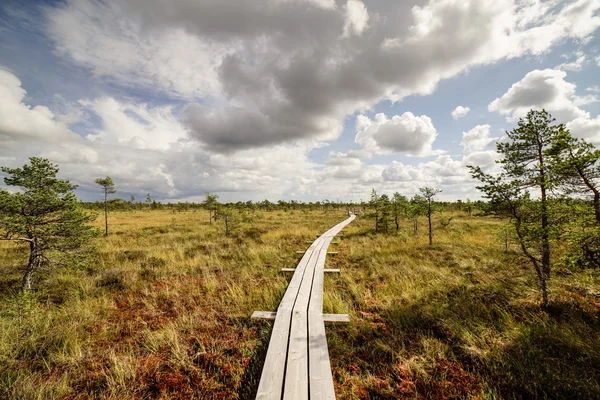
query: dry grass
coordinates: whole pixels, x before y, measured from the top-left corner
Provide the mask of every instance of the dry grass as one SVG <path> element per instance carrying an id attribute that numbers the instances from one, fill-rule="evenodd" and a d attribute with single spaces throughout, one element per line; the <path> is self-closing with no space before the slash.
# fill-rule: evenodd
<path id="1" fill-rule="evenodd" d="M 245 223 L 233 238 L 226 239 L 221 225 L 209 225 L 207 212 L 154 212 L 112 213 L 110 238 L 97 238 L 98 262 L 85 270 L 62 269 L 37 275 L 37 292 L 26 296 L 18 293 L 20 270 L 26 259 L 25 250 L 8 243 L 0 243 L 0 397 L 19 399 L 78 398 L 183 398 L 222 399 L 253 398 L 270 334 L 270 323 L 250 321 L 252 310 L 275 310 L 290 278 L 278 270 L 295 265 L 300 257 L 294 252 L 307 246 L 306 242 L 344 218 L 343 212 L 261 212 L 253 224 Z M 330 267 L 343 269 L 341 276 L 326 277 L 324 312 L 351 313 L 352 323 L 327 328 L 337 394 L 339 399 L 432 398 L 600 398 L 600 340 L 599 336 L 600 278 L 598 271 L 568 271 L 558 267 L 552 282 L 552 308 L 547 312 L 540 311 L 533 272 L 513 251 L 504 254 L 502 244 L 495 239 L 499 220 L 455 215 L 448 229 L 435 231 L 434 246 L 429 247 L 424 229 L 415 235 L 372 235 L 370 221 L 360 217 L 343 232 L 347 235 L 339 244 L 340 254 L 327 260 Z"/>

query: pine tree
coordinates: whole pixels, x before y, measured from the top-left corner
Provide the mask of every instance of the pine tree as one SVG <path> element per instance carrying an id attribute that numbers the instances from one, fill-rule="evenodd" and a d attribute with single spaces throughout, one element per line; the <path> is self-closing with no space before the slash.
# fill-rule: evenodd
<path id="1" fill-rule="evenodd" d="M 428 223 L 429 243 L 430 247 L 432 244 L 433 233 L 432 230 L 432 215 L 434 210 L 433 203 L 433 197 L 437 195 L 442 190 L 426 187 L 420 189 L 421 195 L 425 202 L 426 206 L 426 214 L 428 218 Z"/>
<path id="2" fill-rule="evenodd" d="M 375 190 L 376 189 L 372 189 L 371 195 L 369 203 L 370 206 L 373 207 L 374 212 L 370 215 L 375 218 L 375 232 L 377 233 L 379 231 L 380 225 L 379 227 L 380 219 L 380 197 Z"/>
<path id="3" fill-rule="evenodd" d="M 388 233 L 389 229 L 390 222 L 390 218 L 392 214 L 392 205 L 389 198 L 385 193 L 379 197 L 379 217 L 378 226 L 386 233 Z"/>
<path id="4" fill-rule="evenodd" d="M 74 193 L 76 186 L 65 180 L 56 179 L 59 168 L 43 158 L 31 157 L 29 163 L 20 168 L 12 168 L 2 167 L 1 170 L 9 176 L 4 179 L 5 185 L 19 187 L 20 191 L 12 194 L 5 190 L 0 190 L 0 240 L 8 240 L 26 243 L 29 247 L 29 258 L 22 282 L 22 290 L 31 290 L 34 272 L 41 267 L 51 265 L 53 260 L 57 261 L 63 258 L 78 255 L 74 253 L 87 244 L 90 238 L 98 234 L 97 230 L 87 224 L 96 218 L 85 212 Z"/>
<path id="5" fill-rule="evenodd" d="M 558 133 L 549 152 L 553 165 L 555 174 L 559 180 L 558 186 L 563 193 L 580 197 L 592 196 L 593 218 L 590 218 L 588 201 L 581 202 L 571 201 L 568 208 L 569 226 L 565 231 L 564 237 L 567 249 L 564 254 L 563 259 L 567 264 L 580 267 L 590 267 L 599 268 L 600 262 L 600 151 L 591 144 L 582 139 L 574 138 L 566 128 Z"/>
<path id="6" fill-rule="evenodd" d="M 483 172 L 480 167 L 469 166 L 472 176 L 484 183 L 478 187 L 490 201 L 492 211 L 502 215 L 511 215 L 521 249 L 534 266 L 539 279 L 543 297 L 542 306 L 548 306 L 548 282 L 551 272 L 551 254 L 550 241 L 553 231 L 550 223 L 551 215 L 549 193 L 551 189 L 557 186 L 556 176 L 550 156 L 552 144 L 564 129 L 563 124 L 553 125 L 554 119 L 545 110 L 539 111 L 531 110 L 526 117 L 518 120 L 518 127 L 507 133 L 509 141 L 497 143 L 497 150 L 503 158 L 499 161 L 502 167 L 502 173 L 498 176 L 492 176 Z M 530 191 L 535 191 L 540 200 L 531 200 Z"/>
<path id="7" fill-rule="evenodd" d="M 104 202 L 105 224 L 105 235 L 107 238 L 109 234 L 108 223 L 108 195 L 116 193 L 116 191 L 113 180 L 108 175 L 104 178 L 99 178 L 95 180 L 95 183 L 99 185 L 103 188 L 104 196 Z"/>
<path id="8" fill-rule="evenodd" d="M 241 216 L 240 211 L 236 208 L 230 205 L 228 205 L 219 209 L 218 218 L 222 220 L 224 224 L 226 237 L 231 237 L 231 234 L 237 230 L 241 222 Z"/>
<path id="9" fill-rule="evenodd" d="M 550 156 L 554 171 L 559 181 L 559 186 L 568 194 L 579 194 L 587 192 L 593 194 L 593 202 L 595 221 L 596 225 L 600 225 L 600 150 L 596 149 L 595 146 L 582 139 L 574 138 L 567 129 L 562 129 L 557 134 L 553 141 L 552 146 L 548 153 Z"/>
<path id="10" fill-rule="evenodd" d="M 203 204 L 205 208 L 209 210 L 209 221 L 211 225 L 214 219 L 216 219 L 217 211 L 217 209 L 219 205 L 218 198 L 219 196 L 216 194 L 211 194 L 207 192 L 206 194 L 205 192 L 205 199 L 202 204 Z"/>
<path id="11" fill-rule="evenodd" d="M 425 205 L 426 203 L 424 198 L 418 194 L 417 194 L 412 197 L 408 206 L 408 214 L 411 218 L 413 222 L 413 234 L 417 234 L 418 230 L 418 220 L 419 216 L 424 215 L 425 211 Z"/>
<path id="12" fill-rule="evenodd" d="M 408 205 L 408 201 L 406 197 L 401 195 L 397 192 L 395 192 L 392 197 L 393 209 L 394 220 L 395 226 L 397 233 L 399 230 L 399 220 L 401 215 L 406 215 Z"/>

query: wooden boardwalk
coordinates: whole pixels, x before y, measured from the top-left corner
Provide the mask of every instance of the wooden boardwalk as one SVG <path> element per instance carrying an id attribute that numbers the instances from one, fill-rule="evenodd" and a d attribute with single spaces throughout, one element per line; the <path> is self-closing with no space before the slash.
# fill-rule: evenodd
<path id="1" fill-rule="evenodd" d="M 347 225 L 355 219 L 352 213 L 349 218 L 330 229 L 314 241 L 307 250 L 295 270 L 288 287 L 274 317 L 275 321 L 257 393 L 257 399 L 311 399 L 316 400 L 335 399 L 334 387 L 325 332 L 325 320 L 343 322 L 348 320 L 346 316 L 322 314 L 323 300 L 324 266 L 328 247 L 333 238 Z M 273 314 L 258 311 L 253 314 L 253 318 L 273 318 Z"/>

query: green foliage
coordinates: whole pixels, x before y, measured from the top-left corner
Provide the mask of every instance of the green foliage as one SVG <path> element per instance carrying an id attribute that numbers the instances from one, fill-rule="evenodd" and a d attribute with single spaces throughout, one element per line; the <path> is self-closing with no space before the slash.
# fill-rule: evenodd
<path id="1" fill-rule="evenodd" d="M 223 223 L 224 228 L 226 237 L 231 237 L 232 233 L 237 231 L 241 223 L 243 218 L 242 213 L 235 207 L 231 206 L 219 207 L 215 219 L 220 219 Z"/>
<path id="2" fill-rule="evenodd" d="M 113 180 L 108 175 L 104 178 L 99 178 L 94 181 L 103 188 L 104 196 L 104 203 L 105 225 L 105 236 L 109 236 L 108 215 L 108 195 L 116 193 L 116 191 Z M 121 198 L 117 200 L 122 201 Z"/>
<path id="3" fill-rule="evenodd" d="M 528 188 L 544 186 L 547 190 L 556 187 L 556 182 L 553 178 L 553 173 L 551 161 L 549 155 L 552 145 L 560 133 L 565 131 L 564 124 L 552 125 L 555 120 L 546 110 L 539 111 L 531 110 L 526 117 L 519 119 L 517 128 L 507 132 L 509 141 L 497 142 L 497 150 L 502 156 L 500 162 L 505 178 L 512 178 L 523 188 Z"/>
<path id="4" fill-rule="evenodd" d="M 432 214 L 435 210 L 433 199 L 442 190 L 428 187 L 424 187 L 419 189 L 422 197 L 425 204 L 425 209 L 428 220 L 429 246 L 431 246 L 433 242 Z"/>
<path id="5" fill-rule="evenodd" d="M 513 243 L 518 243 L 514 227 L 509 221 L 499 227 L 496 233 L 496 237 L 498 241 L 502 243 L 505 252 L 508 252 L 509 246 Z"/>
<path id="6" fill-rule="evenodd" d="M 12 168 L 2 167 L 2 171 L 10 176 L 3 179 L 7 185 L 19 187 L 20 191 L 12 194 L 5 190 L 0 191 L 0 239 L 18 241 L 29 245 L 30 252 L 28 266 L 23 279 L 23 289 L 31 289 L 32 272 L 39 267 L 50 265 L 53 260 L 67 265 L 70 258 L 75 259 L 81 256 L 81 249 L 88 244 L 89 239 L 97 234 L 97 230 L 88 225 L 95 217 L 85 212 L 73 191 L 76 187 L 68 181 L 56 179 L 58 168 L 45 159 L 32 157 L 29 165 L 25 165 L 21 168 Z"/>
<path id="7" fill-rule="evenodd" d="M 469 166 L 472 176 L 484 184 L 478 187 L 489 201 L 490 211 L 504 217 L 510 217 L 522 251 L 534 266 L 541 285 L 543 296 L 543 307 L 548 305 L 547 281 L 550 277 L 551 268 L 550 259 L 550 240 L 556 225 L 551 224 L 550 191 L 560 185 L 555 166 L 550 155 L 553 151 L 552 146 L 565 129 L 562 124 L 553 125 L 554 119 L 545 111 L 532 111 L 518 121 L 518 127 L 507 133 L 509 141 L 497 143 L 497 150 L 502 156 L 500 162 L 502 170 L 501 175 L 495 176 L 484 173 L 480 167 Z M 530 193 L 534 188 L 539 196 L 539 200 L 532 200 Z"/>
<path id="8" fill-rule="evenodd" d="M 107 176 L 104 178 L 99 178 L 95 180 L 95 183 L 99 185 L 103 188 L 106 197 L 109 194 L 113 194 L 117 192 L 115 188 L 114 183 L 111 177 Z"/>
<path id="9" fill-rule="evenodd" d="M 562 258 L 566 265 L 572 268 L 600 268 L 600 227 L 596 225 L 581 229 L 575 229 L 567 231 L 564 238 L 567 245 L 567 250 Z"/>
<path id="10" fill-rule="evenodd" d="M 397 192 L 395 192 L 392 198 L 392 202 L 393 214 L 395 226 L 397 233 L 399 230 L 399 220 L 403 217 L 407 216 L 408 209 L 409 205 L 408 199 L 404 196 Z"/>
<path id="11" fill-rule="evenodd" d="M 454 217 L 450 217 L 440 216 L 440 226 L 443 230 L 444 229 L 448 228 L 453 218 Z"/>
<path id="12" fill-rule="evenodd" d="M 375 220 L 375 233 L 381 232 L 388 233 L 391 224 L 391 220 L 394 212 L 392 202 L 386 194 L 378 195 L 374 188 L 372 191 L 369 205 L 374 211 L 368 215 Z"/>
<path id="13" fill-rule="evenodd" d="M 582 139 L 575 138 L 566 130 L 562 130 L 555 137 L 551 147 L 548 152 L 551 158 L 554 168 L 554 172 L 559 181 L 559 187 L 567 194 L 574 194 L 578 196 L 592 193 L 595 218 L 595 224 L 600 224 L 600 151 L 591 144 Z"/>
<path id="14" fill-rule="evenodd" d="M 216 219 L 217 211 L 220 205 L 218 201 L 218 197 L 220 197 L 216 194 L 212 194 L 207 192 L 206 194 L 205 192 L 205 199 L 202 204 L 205 208 L 205 209 L 209 210 L 209 221 L 212 225 L 212 221 Z"/>
<path id="15" fill-rule="evenodd" d="M 408 203 L 407 212 L 408 216 L 412 219 L 413 223 L 413 233 L 416 234 L 418 230 L 418 220 L 419 216 L 425 215 L 427 207 L 426 205 L 426 201 L 420 194 L 415 194 L 411 199 L 409 205 Z"/>
<path id="16" fill-rule="evenodd" d="M 392 210 L 392 203 L 387 195 L 384 194 L 379 197 L 379 218 L 378 225 L 384 233 L 388 233 L 391 224 Z"/>
<path id="17" fill-rule="evenodd" d="M 563 217 L 561 222 L 562 242 L 565 252 L 561 258 L 562 262 L 571 269 L 600 268 L 600 227 L 596 222 L 593 205 L 586 201 L 574 199 L 568 200 L 568 199 L 563 202 L 562 210 L 558 210 Z"/>

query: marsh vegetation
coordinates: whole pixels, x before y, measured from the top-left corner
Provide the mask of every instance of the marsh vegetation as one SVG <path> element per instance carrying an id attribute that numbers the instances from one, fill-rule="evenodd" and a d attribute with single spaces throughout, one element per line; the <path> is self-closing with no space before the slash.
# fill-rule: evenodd
<path id="1" fill-rule="evenodd" d="M 110 237 L 96 237 L 97 261 L 81 268 L 60 268 L 40 273 L 36 291 L 21 292 L 20 286 L 26 250 L 11 242 L 0 242 L 3 273 L 0 278 L 0 393 L 7 398 L 253 398 L 272 326 L 269 322 L 253 322 L 249 317 L 254 310 L 275 310 L 289 280 L 279 269 L 294 266 L 306 242 L 344 218 L 344 209 L 257 211 L 253 221 L 240 222 L 241 227 L 226 238 L 222 224 L 210 224 L 208 210 L 173 211 L 169 210 L 112 212 Z M 337 395 L 341 399 L 392 398 L 600 398 L 600 340 L 599 336 L 600 278 L 599 270 L 557 265 L 552 279 L 550 307 L 541 310 L 535 275 L 514 244 L 506 245 L 497 235 L 504 222 L 499 218 L 472 216 L 457 210 L 434 214 L 435 239 L 431 247 L 426 229 L 413 233 L 412 219 L 401 219 L 398 234 L 374 234 L 372 217 L 362 216 L 345 229 L 339 248 L 340 254 L 328 260 L 328 268 L 342 268 L 339 276 L 326 276 L 324 312 L 351 314 L 351 324 L 328 326 L 328 340 Z M 93 225 L 104 228 L 104 216 L 100 213 Z M 441 222 L 451 216 L 453 221 L 444 228 Z M 418 221 L 425 226 L 426 216 Z"/>

